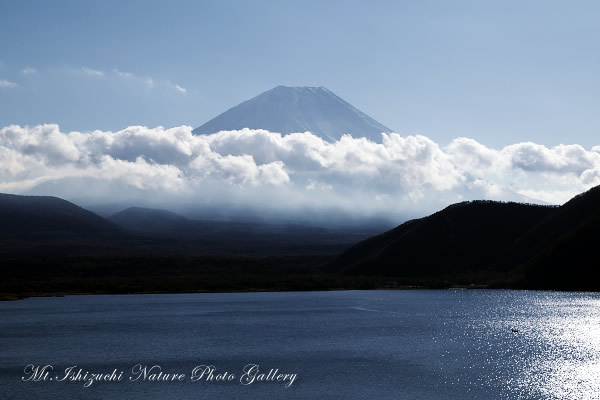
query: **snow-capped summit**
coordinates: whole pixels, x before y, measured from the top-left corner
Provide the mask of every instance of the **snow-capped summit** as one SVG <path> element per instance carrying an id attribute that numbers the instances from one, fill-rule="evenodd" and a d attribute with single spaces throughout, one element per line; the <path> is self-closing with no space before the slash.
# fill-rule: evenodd
<path id="1" fill-rule="evenodd" d="M 309 131 L 325 140 L 332 141 L 338 140 L 344 134 L 349 134 L 355 137 L 365 137 L 377 142 L 381 142 L 381 132 L 391 132 L 392 130 L 368 116 L 324 87 L 293 87 L 277 86 L 224 112 L 193 131 L 196 134 L 209 134 L 224 130 L 237 130 L 245 128 L 258 129 L 263 129 L 284 134 Z"/>

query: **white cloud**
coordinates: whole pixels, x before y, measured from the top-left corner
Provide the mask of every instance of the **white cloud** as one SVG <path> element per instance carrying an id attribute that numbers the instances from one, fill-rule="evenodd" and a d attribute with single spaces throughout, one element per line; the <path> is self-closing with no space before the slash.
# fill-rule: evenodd
<path id="1" fill-rule="evenodd" d="M 175 90 L 176 90 L 181 93 L 184 94 L 188 93 L 187 92 L 187 89 L 182 87 L 177 84 L 174 85 Z"/>
<path id="2" fill-rule="evenodd" d="M 335 142 L 327 142 L 309 133 L 283 135 L 262 130 L 225 131 L 209 135 L 193 135 L 189 126 L 166 129 L 134 126 L 115 132 L 62 132 L 56 124 L 30 127 L 10 126 L 0 129 L 0 164 L 5 167 L 0 172 L 0 190 L 22 193 L 30 190 L 39 194 L 51 194 L 96 204 L 103 201 L 143 201 L 164 208 L 173 203 L 201 208 L 210 205 L 224 209 L 244 207 L 261 212 L 303 212 L 307 210 L 333 210 L 358 215 L 385 215 L 394 218 L 424 215 L 455 202 L 477 198 L 562 203 L 574 195 L 600 183 L 600 153 L 597 147 L 588 150 L 578 145 L 561 145 L 550 148 L 534 143 L 519 143 L 499 149 L 489 148 L 472 139 L 457 138 L 444 148 L 427 137 L 385 134 L 381 144 L 346 136 Z"/>
<path id="3" fill-rule="evenodd" d="M 184 95 L 187 94 L 187 89 L 177 84 L 174 84 L 167 80 L 167 81 L 164 82 L 165 86 L 172 90 L 176 91 L 177 93 L 184 94 Z"/>
<path id="4" fill-rule="evenodd" d="M 38 74 L 38 71 L 34 68 L 27 66 L 20 72 L 24 75 L 34 75 Z"/>
<path id="5" fill-rule="evenodd" d="M 595 153 L 586 151 L 582 146 L 576 145 L 560 145 L 550 149 L 538 144 L 527 142 L 508 146 L 503 149 L 506 155 L 510 157 L 510 161 L 514 167 L 526 171 L 567 172 L 581 172 L 594 166 L 594 162 L 596 158 Z"/>
<path id="6" fill-rule="evenodd" d="M 116 159 L 109 156 L 102 156 L 100 163 L 94 166 L 96 172 L 95 177 L 111 181 L 115 181 L 123 182 L 138 189 L 166 191 L 176 193 L 182 189 L 184 182 L 181 171 L 175 166 L 171 165 L 159 164 L 145 160 L 142 156 L 138 157 L 132 162 Z"/>
<path id="7" fill-rule="evenodd" d="M 105 75 L 103 71 L 93 69 L 86 67 L 81 67 L 81 70 L 86 74 L 90 76 L 98 77 L 102 77 Z"/>
<path id="8" fill-rule="evenodd" d="M 19 86 L 14 82 L 12 82 L 4 79 L 0 79 L 0 88 L 13 88 Z"/>

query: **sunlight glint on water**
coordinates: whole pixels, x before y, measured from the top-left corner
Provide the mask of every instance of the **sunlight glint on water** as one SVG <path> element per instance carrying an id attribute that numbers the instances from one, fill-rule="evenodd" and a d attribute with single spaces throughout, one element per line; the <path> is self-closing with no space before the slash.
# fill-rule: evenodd
<path id="1" fill-rule="evenodd" d="M 191 397 L 276 399 L 282 397 L 296 399 L 312 398 L 357 399 L 374 396 L 380 399 L 600 399 L 600 298 L 599 294 L 493 290 L 441 290 L 437 291 L 365 291 L 112 296 L 73 296 L 62 298 L 40 298 L 0 304 L 0 399 L 59 398 L 135 399 L 140 397 L 165 400 Z M 289 390 L 273 384 L 248 388 L 237 384 L 99 384 L 86 390 L 79 384 L 59 385 L 22 383 L 20 377 L 24 366 L 30 362 L 56 364 L 60 369 L 75 363 L 91 370 L 124 369 L 137 362 L 162 364 L 166 369 L 188 371 L 200 362 L 210 362 L 222 369 L 236 371 L 249 361 L 298 373 L 298 382 Z"/>

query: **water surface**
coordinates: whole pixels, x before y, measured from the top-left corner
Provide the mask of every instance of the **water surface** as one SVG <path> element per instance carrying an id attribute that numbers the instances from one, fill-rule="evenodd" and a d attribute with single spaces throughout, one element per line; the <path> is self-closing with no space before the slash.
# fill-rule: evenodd
<path id="1" fill-rule="evenodd" d="M 98 399 L 283 398 L 362 399 L 371 396 L 382 399 L 600 399 L 600 298 L 599 294 L 490 290 L 441 290 L 437 291 L 367 291 L 147 295 L 70 296 L 62 298 L 32 298 L 21 301 L 0 303 L 0 399 Z M 55 380 L 64 375 L 65 368 L 76 366 L 84 371 L 106 373 L 114 370 L 123 371 L 123 382 L 96 382 L 85 388 L 84 382 L 22 381 L 28 364 L 53 366 Z M 183 382 L 128 382 L 132 366 L 161 366 L 164 372 L 186 374 Z M 284 382 L 255 382 L 246 386 L 239 383 L 247 364 L 258 364 L 261 374 L 277 369 L 279 373 L 298 374 L 293 384 L 286 388 Z M 191 370 L 198 365 L 214 365 L 217 373 L 234 374 L 235 380 L 224 382 L 190 381 Z"/>

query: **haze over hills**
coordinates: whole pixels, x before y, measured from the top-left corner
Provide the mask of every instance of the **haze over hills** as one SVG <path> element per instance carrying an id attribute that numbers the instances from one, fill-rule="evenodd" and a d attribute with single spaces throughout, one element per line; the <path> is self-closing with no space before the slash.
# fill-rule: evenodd
<path id="1" fill-rule="evenodd" d="M 336 254 L 351 245 L 378 232 L 378 226 L 354 226 L 333 228 L 278 222 L 242 221 L 222 221 L 189 219 L 167 210 L 136 207 L 130 207 L 107 218 L 132 235 L 169 240 L 166 245 L 163 241 L 157 241 L 154 245 L 168 251 L 167 247 L 176 247 L 180 253 L 209 255 L 297 255 Z"/>
<path id="2" fill-rule="evenodd" d="M 261 129 L 284 134 L 309 131 L 318 136 L 330 142 L 338 140 L 345 134 L 349 134 L 355 137 L 365 137 L 376 142 L 381 142 L 381 132 L 390 133 L 392 130 L 365 114 L 324 87 L 292 87 L 278 86 L 238 105 L 226 111 L 194 130 L 194 134 L 210 134 L 225 130 L 239 130 L 244 128 Z"/>
<path id="3" fill-rule="evenodd" d="M 27 196 L 0 194 L 0 249 L 2 254 L 17 254 L 21 256 L 42 256 L 57 253 L 95 256 L 104 252 L 114 255 L 129 257 L 150 254 L 181 257 L 214 255 L 223 256 L 284 256 L 329 255 L 336 254 L 353 244 L 380 231 L 376 226 L 354 226 L 333 228 L 287 223 L 193 220 L 167 210 L 133 207 L 128 208 L 105 219 L 72 203 L 55 197 L 41 196 Z"/>

